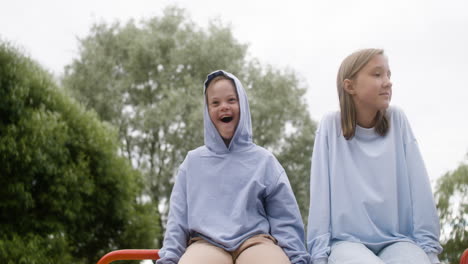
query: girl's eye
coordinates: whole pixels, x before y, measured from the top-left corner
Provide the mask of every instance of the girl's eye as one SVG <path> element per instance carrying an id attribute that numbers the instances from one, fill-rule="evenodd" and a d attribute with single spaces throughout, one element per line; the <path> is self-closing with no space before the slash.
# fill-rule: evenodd
<path id="1" fill-rule="evenodd" d="M 214 105 L 218 105 L 220 103 L 218 101 L 214 101 L 210 104 Z"/>
<path id="2" fill-rule="evenodd" d="M 376 73 L 374 74 L 376 77 L 380 77 L 382 75 L 380 73 Z"/>
<path id="3" fill-rule="evenodd" d="M 237 100 L 234 98 L 230 98 L 229 101 L 231 102 L 235 102 Z"/>

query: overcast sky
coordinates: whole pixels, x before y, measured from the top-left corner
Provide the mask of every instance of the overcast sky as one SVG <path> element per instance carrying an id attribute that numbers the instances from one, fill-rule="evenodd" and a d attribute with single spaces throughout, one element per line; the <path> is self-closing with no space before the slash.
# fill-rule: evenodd
<path id="1" fill-rule="evenodd" d="M 392 72 L 393 86 L 392 104 L 400 107 L 406 112 L 418 140 L 430 177 L 434 180 L 450 170 L 454 170 L 466 157 L 468 150 L 468 1 L 460 0 L 433 1 L 429 0 L 397 0 L 387 1 L 363 0 L 359 1 L 339 0 L 320 1 L 304 0 L 273 1 L 239 0 L 234 1 L 190 0 L 169 1 L 165 0 L 99 0 L 61 1 L 45 0 L 37 1 L 16 0 L 3 2 L 0 9 L 0 38 L 12 42 L 56 75 L 61 75 L 64 66 L 78 55 L 78 38 L 86 37 L 92 24 L 98 22 L 126 21 L 132 18 L 137 20 L 161 15 L 164 7 L 172 3 L 186 9 L 192 20 L 200 26 L 205 27 L 209 21 L 218 18 L 225 24 L 231 25 L 235 36 L 239 42 L 249 44 L 249 56 L 259 59 L 263 64 L 271 64 L 278 68 L 289 68 L 294 70 L 308 88 L 307 98 L 311 115 L 318 122 L 325 112 L 338 109 L 335 81 L 337 69 L 345 56 L 358 49 L 370 47 L 382 48 L 386 50 Z"/>

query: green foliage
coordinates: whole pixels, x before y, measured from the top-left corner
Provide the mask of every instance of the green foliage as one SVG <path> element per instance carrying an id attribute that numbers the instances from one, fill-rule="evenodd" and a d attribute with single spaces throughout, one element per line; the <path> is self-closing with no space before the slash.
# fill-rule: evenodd
<path id="1" fill-rule="evenodd" d="M 82 263 L 93 263 L 106 252 L 127 245 L 141 247 L 154 245 L 154 235 L 160 231 L 152 227 L 141 230 L 148 222 L 147 217 L 157 218 L 157 213 L 146 205 L 137 202 L 137 197 L 141 196 L 142 182 L 140 173 L 132 168 L 127 160 L 118 156 L 117 134 L 108 126 L 99 121 L 94 112 L 89 112 L 58 90 L 51 77 L 35 63 L 7 44 L 0 42 L 0 165 L 0 240 L 0 263 L 57 263 L 61 262 Z M 118 241 L 123 233 L 129 241 Z"/>
<path id="2" fill-rule="evenodd" d="M 304 223 L 306 223 L 309 206 L 309 193 L 310 161 L 314 143 L 315 123 L 311 120 L 304 101 L 305 88 L 301 88 L 294 72 L 277 70 L 270 67 L 262 68 L 257 61 L 252 61 L 245 69 L 244 79 L 246 85 L 252 111 L 252 122 L 255 142 L 259 145 L 272 150 L 286 171 L 298 202 Z"/>
<path id="3" fill-rule="evenodd" d="M 297 124 L 298 133 L 292 133 L 284 139 L 288 142 L 282 151 L 278 152 L 277 157 L 287 173 L 296 197 L 300 209 L 304 224 L 307 224 L 308 213 L 309 211 L 310 176 L 311 162 L 310 162 L 314 144 L 315 123 L 310 120 L 310 118 L 304 118 L 301 122 Z"/>
<path id="4" fill-rule="evenodd" d="M 218 69 L 224 69 L 237 75 L 247 88 L 252 112 L 254 141 L 278 154 L 293 184 L 293 189 L 299 193 L 298 199 L 302 209 L 308 208 L 308 185 L 315 124 L 310 119 L 303 98 L 305 91 L 294 73 L 261 66 L 258 62 L 246 60 L 247 46 L 235 41 L 230 28 L 214 22 L 205 30 L 199 28 L 192 23 L 180 8 L 170 7 L 165 10 L 164 15 L 136 23 L 131 20 L 123 26 L 117 23 L 112 25 L 100 24 L 94 26 L 89 36 L 80 41 L 80 56 L 66 68 L 63 84 L 79 101 L 97 112 L 101 119 L 109 122 L 118 128 L 121 145 L 121 153 L 140 171 L 146 176 L 148 193 L 156 204 L 167 204 L 176 171 L 188 151 L 203 144 L 203 82 L 209 73 Z"/>
<path id="5" fill-rule="evenodd" d="M 22 236 L 15 234 L 11 237 L 6 237 L 4 236 L 0 238 L 0 256 L 2 263 L 9 264 L 27 264 L 50 263 L 62 263 L 60 262 L 72 263 L 73 259 L 70 254 L 71 250 L 67 241 L 62 234 L 50 234 L 45 237 L 33 234 L 29 233 Z"/>
<path id="6" fill-rule="evenodd" d="M 437 206 L 441 219 L 443 246 L 444 250 L 440 256 L 441 260 L 446 261 L 449 263 L 458 263 L 460 257 L 464 250 L 468 248 L 468 164 L 462 164 L 453 172 L 447 173 L 438 180 L 436 191 Z"/>

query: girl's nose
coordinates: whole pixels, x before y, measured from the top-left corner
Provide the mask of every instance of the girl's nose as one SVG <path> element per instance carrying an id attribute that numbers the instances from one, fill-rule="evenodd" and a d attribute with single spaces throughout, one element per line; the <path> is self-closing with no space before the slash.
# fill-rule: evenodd
<path id="1" fill-rule="evenodd" d="M 229 104 L 225 102 L 224 102 L 222 103 L 221 104 L 221 110 L 228 110 L 229 108 Z"/>
<path id="2" fill-rule="evenodd" d="M 388 83 L 389 88 L 392 88 L 393 84 L 391 80 L 389 80 Z"/>
<path id="3" fill-rule="evenodd" d="M 390 78 L 386 78 L 386 80 L 384 84 L 385 87 L 388 88 L 392 88 L 392 84 L 393 86 L 391 79 Z"/>

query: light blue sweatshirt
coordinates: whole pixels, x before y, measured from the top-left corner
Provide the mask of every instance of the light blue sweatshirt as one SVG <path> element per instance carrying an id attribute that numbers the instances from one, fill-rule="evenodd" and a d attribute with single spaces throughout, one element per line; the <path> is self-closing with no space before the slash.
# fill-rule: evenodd
<path id="1" fill-rule="evenodd" d="M 384 136 L 378 135 L 373 128 L 368 129 L 357 126 L 355 136 L 350 140 L 346 140 L 342 134 L 340 116 L 340 112 L 334 112 L 325 116 L 317 129 L 312 160 L 310 194 L 310 207 L 307 239 L 312 263 L 326 263 L 332 244 L 339 241 L 361 242 L 375 253 L 394 242 L 406 241 L 415 243 L 427 253 L 432 263 L 438 263 L 437 255 L 442 249 L 438 241 L 439 235 L 439 222 L 426 169 L 416 141 L 407 119 L 402 110 L 391 106 L 387 111 L 390 127 L 388 133 Z"/>
<path id="2" fill-rule="evenodd" d="M 211 243 L 228 251 L 235 251 L 246 239 L 259 234 L 270 234 L 278 240 L 278 244 L 285 252 L 292 263 L 308 264 L 310 259 L 304 243 L 305 233 L 299 209 L 285 171 L 273 155 L 268 151 L 252 143 L 252 130 L 250 112 L 245 90 L 235 76 L 227 72 L 217 71 L 208 75 L 208 79 L 223 73 L 234 80 L 239 99 L 240 117 L 238 126 L 228 148 L 210 119 L 205 98 L 204 119 L 204 137 L 205 145 L 189 152 L 179 169 L 170 200 L 170 208 L 163 247 L 159 252 L 161 259 L 157 261 L 158 264 L 177 263 L 187 248 L 188 240 L 193 237 L 201 237 Z"/>

